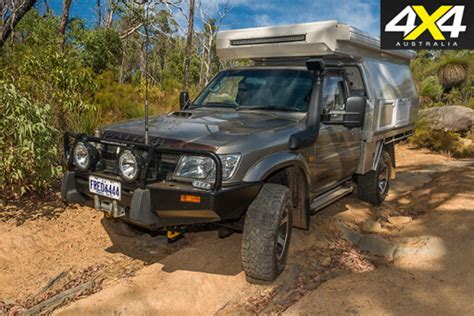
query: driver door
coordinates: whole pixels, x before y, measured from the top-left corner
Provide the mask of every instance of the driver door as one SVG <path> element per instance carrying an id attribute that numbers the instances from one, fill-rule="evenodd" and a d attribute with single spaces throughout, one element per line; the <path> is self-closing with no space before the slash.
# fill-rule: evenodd
<path id="1" fill-rule="evenodd" d="M 316 164 L 313 179 L 317 193 L 321 193 L 329 189 L 345 178 L 351 176 L 357 167 L 360 151 L 360 146 L 357 134 L 357 129 L 349 129 L 342 125 L 332 125 L 321 123 L 319 136 L 315 146 Z M 350 93 L 350 89 L 343 75 L 339 73 L 330 73 L 325 76 L 323 87 L 323 102 L 322 109 L 330 112 L 335 111 L 345 111 L 345 102 Z M 333 114 L 330 120 L 343 120 L 343 115 Z"/>

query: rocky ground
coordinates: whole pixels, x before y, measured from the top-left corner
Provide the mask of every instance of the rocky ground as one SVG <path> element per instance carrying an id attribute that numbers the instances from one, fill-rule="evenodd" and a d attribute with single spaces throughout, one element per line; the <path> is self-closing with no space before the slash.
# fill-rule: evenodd
<path id="1" fill-rule="evenodd" d="M 225 239 L 218 239 L 215 231 L 198 231 L 187 234 L 185 238 L 170 246 L 162 235 L 152 236 L 106 220 L 94 210 L 80 207 L 65 207 L 53 197 L 49 201 L 25 203 L 21 205 L 4 205 L 0 217 L 0 313 L 13 313 L 26 310 L 32 313 L 40 312 L 76 315 L 86 313 L 107 314 L 152 314 L 168 312 L 178 314 L 308 314 L 474 314 L 474 278 L 472 274 L 474 264 L 474 160 L 457 160 L 404 146 L 397 147 L 398 174 L 387 201 L 375 208 L 350 195 L 312 217 L 312 225 L 309 231 L 294 230 L 287 268 L 273 284 L 252 285 L 246 282 L 240 263 L 240 235 L 235 234 Z"/>

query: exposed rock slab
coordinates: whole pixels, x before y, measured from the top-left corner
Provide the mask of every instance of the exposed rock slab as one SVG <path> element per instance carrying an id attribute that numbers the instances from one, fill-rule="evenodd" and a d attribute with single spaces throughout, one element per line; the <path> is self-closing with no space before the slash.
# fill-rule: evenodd
<path id="1" fill-rule="evenodd" d="M 474 124 L 474 110 L 461 106 L 453 105 L 449 106 L 435 107 L 419 111 L 419 116 L 425 120 L 429 125 L 430 128 L 437 130 L 442 130 L 456 132 L 469 132 Z"/>

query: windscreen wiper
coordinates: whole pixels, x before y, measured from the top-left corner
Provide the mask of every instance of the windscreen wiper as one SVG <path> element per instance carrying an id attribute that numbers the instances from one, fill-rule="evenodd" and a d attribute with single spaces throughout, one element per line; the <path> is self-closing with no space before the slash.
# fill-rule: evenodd
<path id="1" fill-rule="evenodd" d="M 271 106 L 239 106 L 235 109 L 238 110 L 270 110 L 288 112 L 298 112 L 296 109 L 286 108 L 273 105 L 269 105 Z"/>
<path id="2" fill-rule="evenodd" d="M 206 107 L 212 108 L 213 107 L 230 108 L 234 108 L 235 106 L 234 104 L 225 102 L 210 102 L 200 105 L 196 105 L 191 108 L 195 108 Z"/>

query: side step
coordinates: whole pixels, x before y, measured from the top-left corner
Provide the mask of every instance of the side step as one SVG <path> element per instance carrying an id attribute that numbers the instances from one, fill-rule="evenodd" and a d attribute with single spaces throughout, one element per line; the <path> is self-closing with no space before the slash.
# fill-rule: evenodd
<path id="1" fill-rule="evenodd" d="M 313 213 L 320 210 L 347 195 L 353 192 L 353 187 L 351 186 L 344 186 L 344 185 L 335 188 L 319 196 L 313 200 L 310 206 L 311 209 Z"/>

